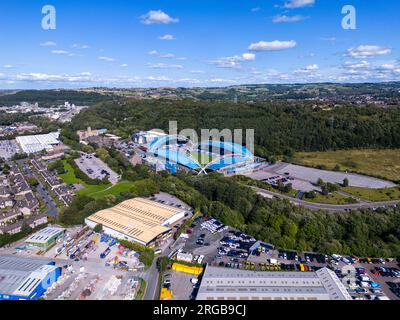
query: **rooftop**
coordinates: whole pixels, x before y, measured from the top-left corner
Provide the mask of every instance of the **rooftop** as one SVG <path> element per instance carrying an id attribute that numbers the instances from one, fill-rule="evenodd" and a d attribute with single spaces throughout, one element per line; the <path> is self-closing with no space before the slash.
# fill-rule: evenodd
<path id="1" fill-rule="evenodd" d="M 6 295 L 24 297 L 29 298 L 40 283 L 46 278 L 49 273 L 54 271 L 56 268 L 51 261 L 28 258 L 0 256 L 0 295 Z"/>
<path id="2" fill-rule="evenodd" d="M 183 212 L 183 210 L 142 198 L 136 198 L 134 199 L 128 200 L 112 208 L 100 211 L 89 217 L 88 220 L 89 220 L 115 230 L 128 236 L 136 239 L 142 242 L 148 243 L 150 242 L 161 234 L 167 233 L 170 229 L 166 224 L 168 220 L 172 218 L 176 215 Z"/>
<path id="3" fill-rule="evenodd" d="M 226 298 L 230 299 L 238 297 L 243 298 L 259 299 L 280 298 L 316 299 L 325 300 L 344 300 L 351 299 L 346 290 L 332 271 L 325 268 L 315 272 L 260 272 L 226 268 L 220 268 L 207 266 L 199 291 L 198 300 Z"/>
<path id="4" fill-rule="evenodd" d="M 66 230 L 65 229 L 59 228 L 48 227 L 44 229 L 43 229 L 32 235 L 27 239 L 26 238 L 26 242 L 31 243 L 44 243 L 48 241 L 49 239 L 62 233 Z"/>

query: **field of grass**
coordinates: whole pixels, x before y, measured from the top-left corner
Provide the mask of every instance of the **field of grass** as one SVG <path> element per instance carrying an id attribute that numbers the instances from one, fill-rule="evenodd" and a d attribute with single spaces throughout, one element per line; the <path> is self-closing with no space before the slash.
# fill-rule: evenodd
<path id="1" fill-rule="evenodd" d="M 214 160 L 215 159 L 211 156 L 208 156 L 204 154 L 196 152 L 192 152 L 194 153 L 191 153 L 192 157 L 196 160 L 203 166 L 207 165 L 208 164 Z"/>
<path id="2" fill-rule="evenodd" d="M 128 191 L 133 187 L 134 183 L 132 182 L 122 181 L 115 185 L 110 184 L 106 185 L 89 185 L 75 176 L 74 169 L 64 160 L 64 166 L 66 173 L 59 176 L 66 184 L 78 184 L 83 186 L 82 190 L 77 191 L 77 194 L 83 196 L 88 196 L 97 199 L 101 198 L 108 195 L 118 195 L 123 192 Z"/>
<path id="3" fill-rule="evenodd" d="M 399 200 L 400 198 L 400 187 L 389 188 L 383 189 L 372 189 L 352 187 L 345 187 L 347 188 L 342 188 L 343 191 L 347 193 L 351 194 L 362 199 L 375 202 L 384 201 Z"/>
<path id="4" fill-rule="evenodd" d="M 362 174 L 379 177 L 394 181 L 400 181 L 400 149 L 380 150 L 367 149 L 363 150 L 347 150 L 323 152 L 312 152 L 308 153 L 304 152 L 296 153 L 294 160 L 297 164 L 316 167 L 317 166 L 323 165 L 330 170 L 334 169 L 336 165 L 339 165 L 341 171 L 356 172 Z"/>
<path id="5" fill-rule="evenodd" d="M 317 193 L 317 197 L 313 199 L 308 199 L 304 197 L 303 200 L 314 203 L 330 204 L 335 205 L 343 205 L 352 203 L 356 203 L 357 201 L 349 197 L 347 197 L 338 193 L 334 192 L 335 193 L 332 193 L 327 196 Z"/>
<path id="6" fill-rule="evenodd" d="M 96 199 L 102 198 L 109 195 L 113 195 L 116 196 L 124 192 L 128 191 L 134 186 L 134 182 L 124 181 L 122 181 L 117 184 L 113 186 L 106 189 L 91 193 L 89 196 Z"/>

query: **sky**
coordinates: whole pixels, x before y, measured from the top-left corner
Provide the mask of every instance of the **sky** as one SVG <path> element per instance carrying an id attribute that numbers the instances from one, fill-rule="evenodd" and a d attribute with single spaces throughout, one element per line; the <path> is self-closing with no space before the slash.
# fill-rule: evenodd
<path id="1" fill-rule="evenodd" d="M 400 80 L 400 56 L 399 52 L 400 36 L 400 2 L 396 0 L 174 0 L 78 0 L 0 0 L 0 89 L 25 89 L 105 87 L 210 87 L 262 83 L 368 82 L 376 82 Z M 344 16 L 341 11 L 345 5 L 352 5 L 356 11 L 355 29 L 343 29 L 342 22 Z M 45 30 L 41 21 L 49 22 L 46 9 L 42 14 L 43 6 L 53 6 L 55 10 L 55 29 Z"/>

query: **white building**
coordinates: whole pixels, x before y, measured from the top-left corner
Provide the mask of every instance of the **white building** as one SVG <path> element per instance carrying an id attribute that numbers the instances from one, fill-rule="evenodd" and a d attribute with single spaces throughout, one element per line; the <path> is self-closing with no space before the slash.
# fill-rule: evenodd
<path id="1" fill-rule="evenodd" d="M 54 147 L 60 144 L 59 138 L 60 132 L 55 132 L 47 134 L 40 135 L 20 136 L 15 139 L 19 145 L 24 153 L 31 154 L 40 152 L 44 150 L 47 151 L 52 151 Z"/>
<path id="2" fill-rule="evenodd" d="M 316 272 L 260 272 L 226 268 L 211 267 L 207 266 L 205 270 L 199 291 L 197 296 L 197 300 L 351 300 L 351 297 L 334 272 L 326 268 L 324 268 Z"/>

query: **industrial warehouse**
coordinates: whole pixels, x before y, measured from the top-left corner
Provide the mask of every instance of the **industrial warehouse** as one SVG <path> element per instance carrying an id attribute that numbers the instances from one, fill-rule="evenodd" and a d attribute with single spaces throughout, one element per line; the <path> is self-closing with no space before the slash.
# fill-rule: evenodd
<path id="1" fill-rule="evenodd" d="M 27 239 L 26 238 L 25 242 L 28 248 L 33 248 L 47 251 L 50 248 L 55 245 L 57 240 L 65 235 L 65 229 L 60 228 L 56 228 L 48 227 L 44 229 L 39 231 L 31 236 Z"/>
<path id="2" fill-rule="evenodd" d="M 41 260 L 30 258 L 0 256 L 0 300 L 38 300 L 54 282 L 56 282 L 61 275 L 61 268 L 55 266 L 54 262 L 45 260 Z"/>
<path id="3" fill-rule="evenodd" d="M 334 272 L 326 268 L 321 269 L 315 272 L 301 273 L 303 272 L 260 272 L 222 268 L 207 266 L 201 284 L 196 300 L 352 300 L 349 294 Z"/>
<path id="4" fill-rule="evenodd" d="M 135 198 L 124 202 L 112 208 L 100 211 L 87 218 L 85 221 L 90 228 L 94 228 L 98 225 L 103 225 L 103 232 L 112 237 L 122 240 L 126 240 L 143 245 L 154 246 L 156 241 L 162 242 L 167 239 L 172 235 L 171 228 L 183 219 L 187 213 L 184 209 L 177 208 L 143 198 Z"/>
<path id="5" fill-rule="evenodd" d="M 28 154 L 32 154 L 37 153 L 43 151 L 53 151 L 54 147 L 60 144 L 59 138 L 60 132 L 54 132 L 40 135 L 22 136 L 17 137 L 16 140 L 19 145 L 24 153 Z"/>

